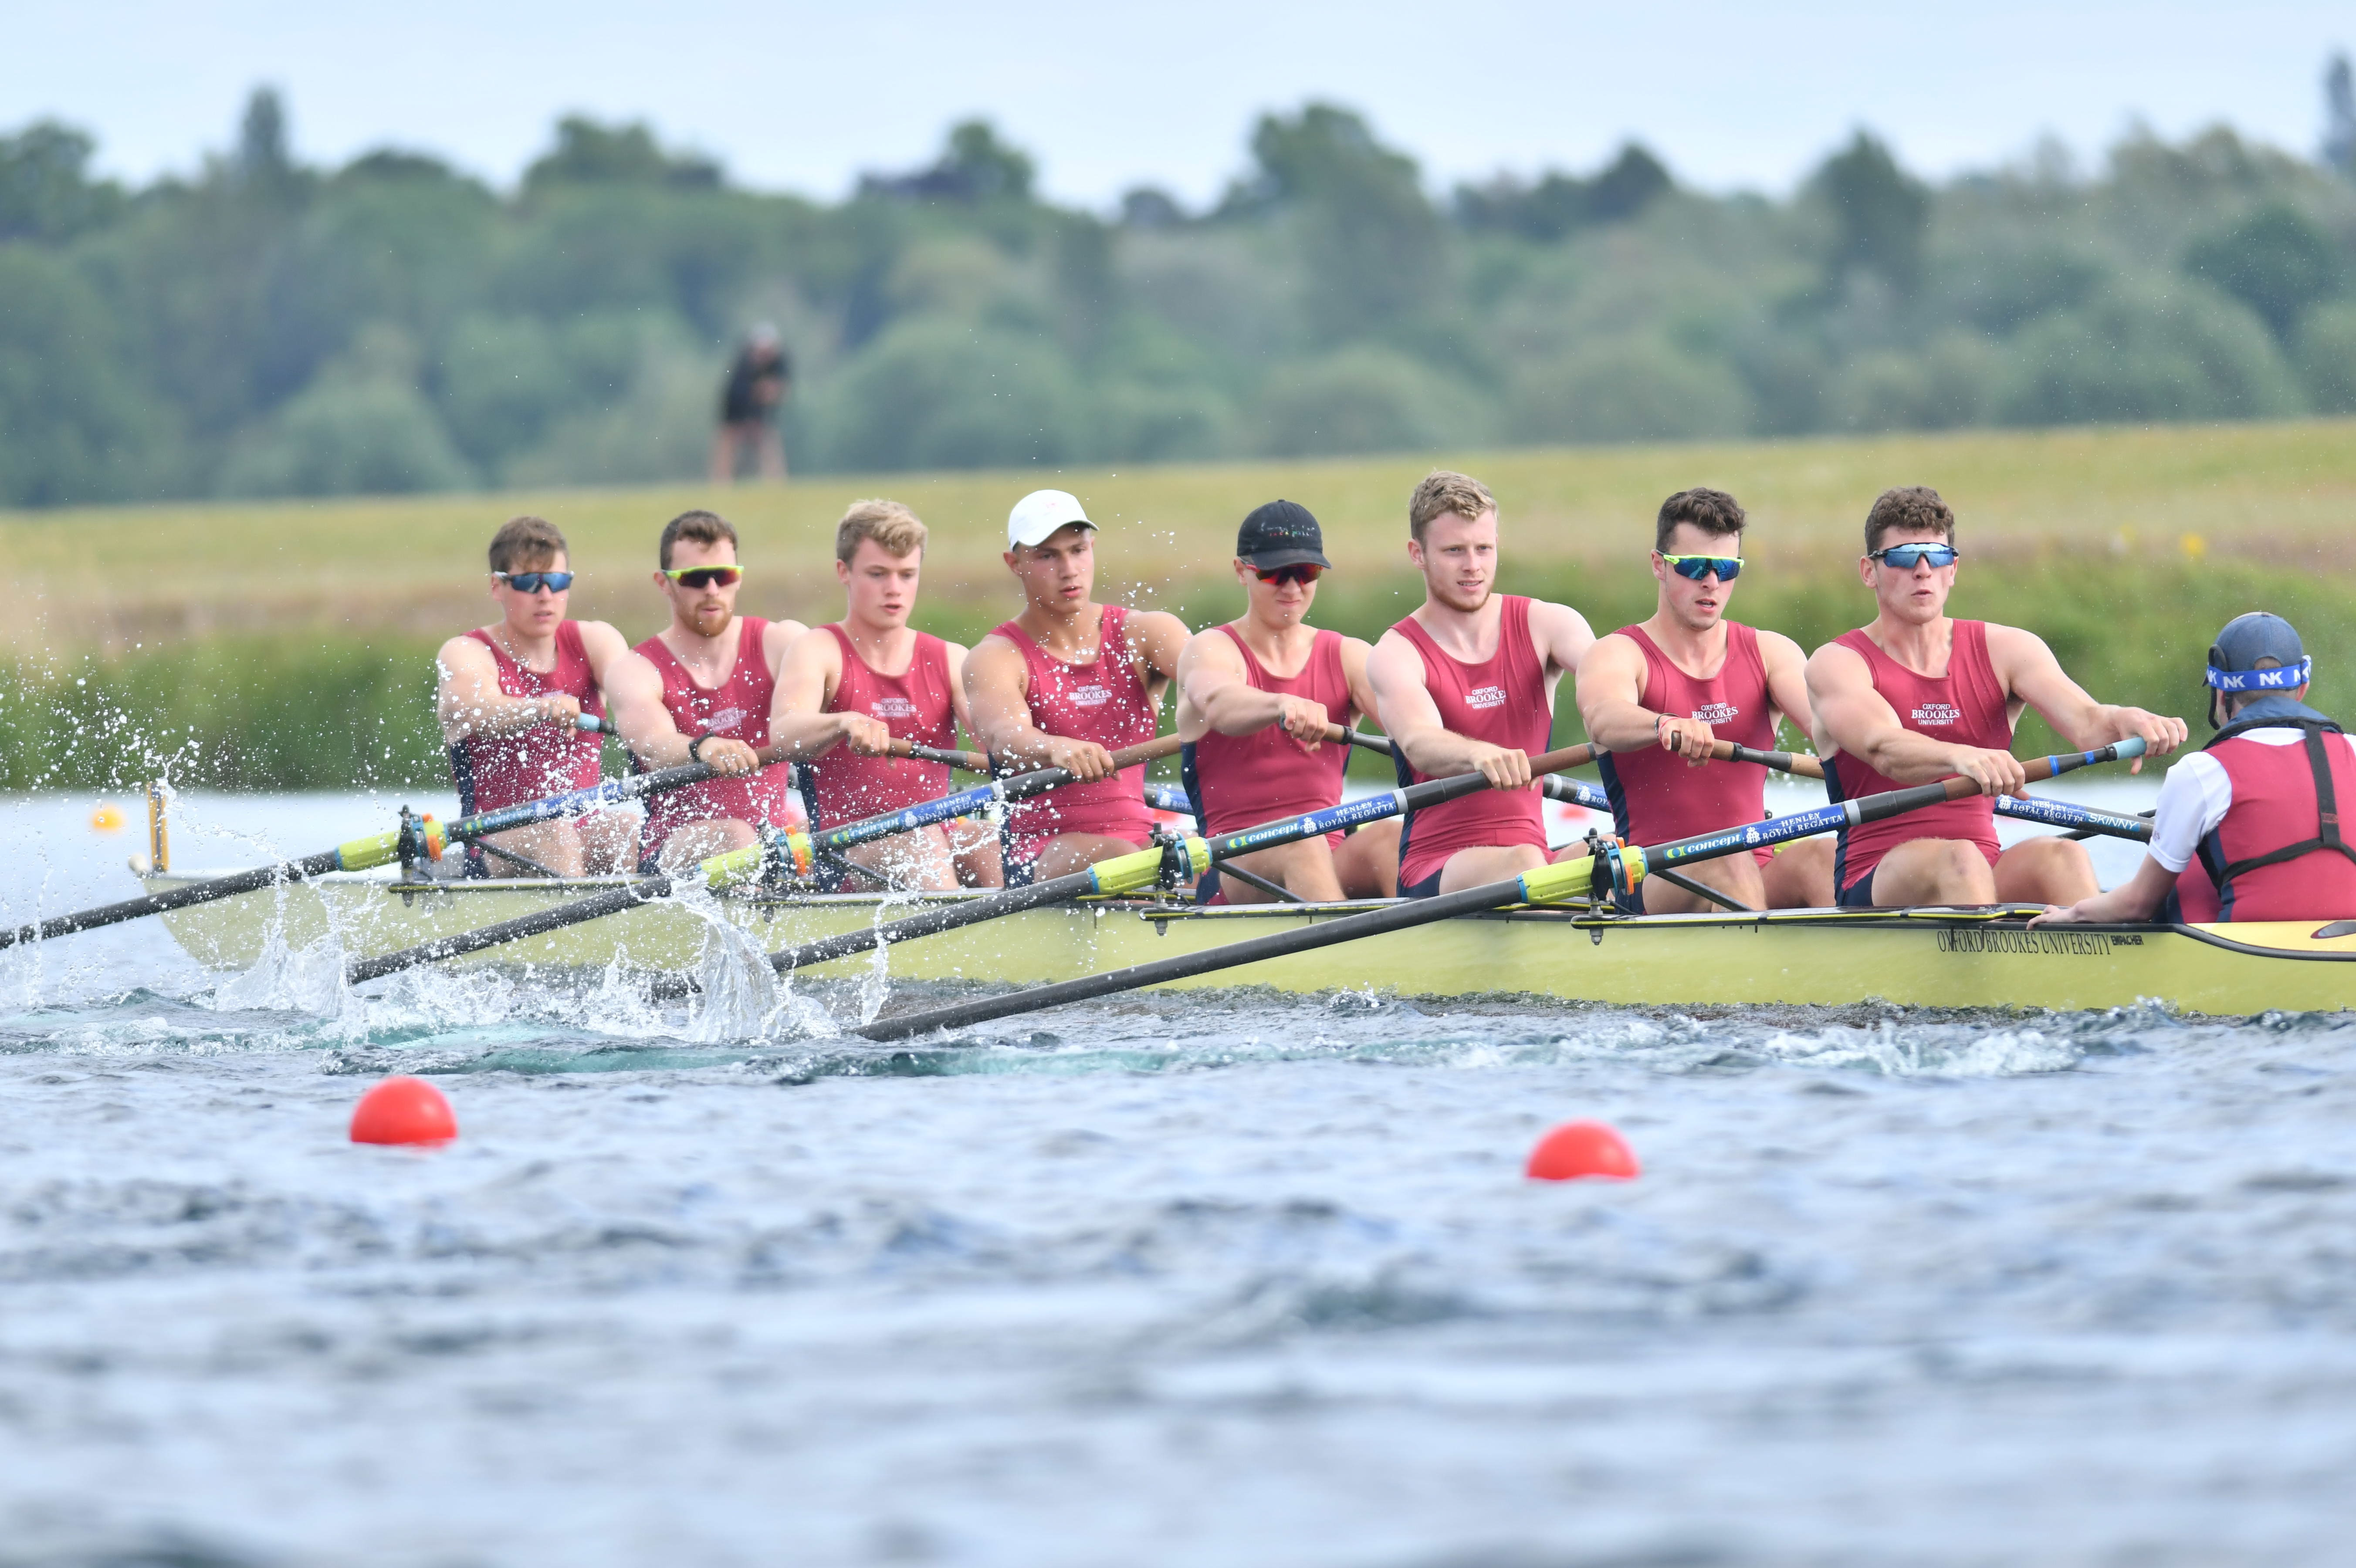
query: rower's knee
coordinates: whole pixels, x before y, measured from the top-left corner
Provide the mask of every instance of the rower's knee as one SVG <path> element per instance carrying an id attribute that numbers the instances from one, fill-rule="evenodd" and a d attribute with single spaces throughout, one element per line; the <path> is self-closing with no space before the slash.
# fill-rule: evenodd
<path id="1" fill-rule="evenodd" d="M 1874 876 L 1874 899 L 1878 904 L 1899 905 L 1922 903 L 1969 904 L 1994 902 L 1996 895 L 1992 870 L 1986 857 L 1972 841 L 1921 839 L 1901 846 L 1883 860 Z"/>
<path id="2" fill-rule="evenodd" d="M 2098 892 L 2099 884 L 2084 845 L 2055 836 L 2029 838 L 2007 849 L 1999 860 L 1995 878 L 1997 897 L 2008 901 L 2072 903 Z"/>

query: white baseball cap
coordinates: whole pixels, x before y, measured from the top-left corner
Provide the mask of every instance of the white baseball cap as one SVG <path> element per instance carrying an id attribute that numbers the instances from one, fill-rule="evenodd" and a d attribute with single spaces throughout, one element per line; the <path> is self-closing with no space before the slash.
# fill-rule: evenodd
<path id="1" fill-rule="evenodd" d="M 1063 528 L 1076 523 L 1093 529 L 1097 527 L 1086 515 L 1081 504 L 1068 492 L 1044 488 L 1025 496 L 1011 510 L 1008 520 L 1008 541 L 1010 549 L 1019 546 L 1038 547 Z"/>

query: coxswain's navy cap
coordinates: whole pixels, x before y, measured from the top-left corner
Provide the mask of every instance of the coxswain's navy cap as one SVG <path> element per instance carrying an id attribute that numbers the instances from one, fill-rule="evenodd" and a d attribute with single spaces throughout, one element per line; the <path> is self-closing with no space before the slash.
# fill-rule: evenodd
<path id="1" fill-rule="evenodd" d="M 1243 521 L 1237 536 L 1237 555 L 1262 571 L 1297 564 L 1312 564 L 1325 570 L 1333 570 L 1322 549 L 1322 531 L 1315 517 L 1303 506 L 1280 498 L 1255 508 Z"/>
<path id="2" fill-rule="evenodd" d="M 2309 682 L 2312 665 L 2294 627 L 2284 618 L 2266 613 L 2248 613 L 2233 618 L 2221 632 L 2209 653 L 2206 684 L 2215 690 L 2229 692 L 2293 691 Z M 2273 660 L 2275 667 L 2259 668 L 2262 660 Z"/>

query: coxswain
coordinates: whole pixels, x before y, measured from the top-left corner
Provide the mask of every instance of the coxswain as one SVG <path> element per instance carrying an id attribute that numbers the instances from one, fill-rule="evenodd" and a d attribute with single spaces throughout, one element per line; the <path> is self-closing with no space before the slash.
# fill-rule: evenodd
<path id="1" fill-rule="evenodd" d="M 824 828 L 901 810 L 950 794 L 954 786 L 948 764 L 890 756 L 894 739 L 941 750 L 954 749 L 960 726 L 970 731 L 962 678 L 967 648 L 909 626 L 920 585 L 926 527 L 909 508 L 893 500 L 854 500 L 837 526 L 835 572 L 847 595 L 843 620 L 818 627 L 792 643 L 779 677 L 768 730 L 774 753 L 795 761 L 796 782 L 814 828 Z M 844 858 L 904 888 L 934 891 L 1000 885 L 998 837 L 987 824 L 968 819 L 914 830 L 848 850 Z"/>
<path id="2" fill-rule="evenodd" d="M 1153 820 L 1143 798 L 1143 765 L 1116 773 L 1110 752 L 1151 740 L 1188 632 L 1176 616 L 1093 602 L 1095 526 L 1074 496 L 1054 489 L 1024 496 L 1010 512 L 1004 561 L 1026 596 L 1023 613 L 980 638 L 965 662 L 970 715 L 986 750 L 1001 769 L 1063 768 L 1077 780 L 1013 805 L 1003 827 L 1004 874 L 1010 886 L 1049 879 L 1149 846 Z"/>
<path id="3" fill-rule="evenodd" d="M 2306 923 L 2356 917 L 2356 849 L 2342 834 L 2340 803 L 2356 804 L 2356 744 L 2333 720 L 2306 705 L 2313 665 L 2291 623 L 2271 613 L 2250 612 L 2227 623 L 2209 652 L 2205 685 L 2213 738 L 2170 770 L 2158 795 L 2147 854 L 2134 878 L 2115 889 L 2049 911 L 2030 923 L 2136 922 L 2159 917 L 2186 923 L 2280 921 Z"/>
<path id="4" fill-rule="evenodd" d="M 1611 749 L 1600 766 L 1620 838 L 1640 845 L 1657 844 L 1762 820 L 1767 768 L 1758 763 L 1711 759 L 1712 742 L 1723 740 L 1762 752 L 1775 749 L 1779 722 L 1789 714 L 1804 725 L 1809 713 L 1804 652 L 1793 639 L 1725 618 L 1740 571 L 1746 514 L 1735 497 L 1720 490 L 1696 487 L 1670 496 L 1658 510 L 1650 567 L 1659 588 L 1654 616 L 1600 638 L 1578 667 L 1577 699 L 1589 739 Z M 1753 909 L 1823 907 L 1833 903 L 1833 845 L 1821 837 L 1697 863 L 1685 874 Z M 1660 879 L 1647 879 L 1640 889 L 1644 913 L 1691 913 L 1713 907 L 1708 900 Z"/>
<path id="5" fill-rule="evenodd" d="M 1307 623 L 1327 560 L 1317 519 L 1304 506 L 1278 499 L 1254 509 L 1240 525 L 1233 567 L 1248 595 L 1245 615 L 1189 638 L 1179 660 L 1177 731 L 1183 741 L 1181 773 L 1204 833 L 1215 836 L 1332 806 L 1341 802 L 1349 747 L 1325 740 L 1327 729 L 1372 711 L 1374 699 L 1367 674 L 1369 644 Z M 1237 858 L 1232 863 L 1307 901 L 1394 897 L 1397 890 L 1398 823 L 1388 820 Z M 1271 896 L 1238 878 L 1222 879 L 1215 867 L 1197 890 L 1206 902 L 1258 903 Z"/>
<path id="6" fill-rule="evenodd" d="M 501 620 L 451 639 L 439 649 L 437 709 L 462 814 L 468 816 L 594 785 L 601 775 L 601 736 L 579 728 L 581 715 L 604 716 L 603 682 L 628 651 L 619 631 L 605 622 L 576 622 L 565 616 L 573 577 L 562 533 L 543 518 L 527 516 L 511 518 L 495 533 L 488 548 L 489 594 L 502 609 Z M 626 813 L 605 812 L 574 821 L 553 821 L 494 835 L 486 840 L 530 862 L 509 861 L 469 845 L 466 867 L 468 876 L 538 874 L 537 867 L 563 877 L 630 869 L 636 824 Z"/>
<path id="7" fill-rule="evenodd" d="M 721 777 L 657 795 L 650 802 L 642 835 L 641 866 L 674 872 L 701 859 L 758 842 L 764 829 L 788 827 L 802 816 L 789 791 L 789 764 L 763 759 L 778 670 L 792 642 L 809 630 L 799 622 L 736 615 L 734 607 L 744 573 L 734 526 L 712 512 L 696 510 L 674 517 L 662 531 L 653 581 L 671 605 L 670 624 L 616 663 L 606 686 L 619 732 L 641 770 L 658 770 L 693 762 L 710 765 Z"/>
<path id="8" fill-rule="evenodd" d="M 1806 667 L 1817 751 L 1826 759 L 1827 791 L 1837 802 L 1960 775 L 1975 783 L 1978 794 L 1842 832 L 1836 858 L 1838 902 L 1844 906 L 1980 905 L 2002 901 L 2068 905 L 2097 891 L 2092 863 L 2083 845 L 2056 836 L 2032 837 L 2001 851 L 1995 830 L 1993 796 L 2027 795 L 2024 767 L 2009 750 L 2022 706 L 2034 708 L 2071 747 L 2086 750 L 2140 736 L 2153 756 L 2169 753 L 2187 738 L 2184 721 L 2132 707 L 2098 703 L 2065 674 L 2044 642 L 2030 632 L 1997 624 L 1949 619 L 1944 609 L 1957 574 L 1954 514 L 1933 489 L 1916 486 L 1885 490 L 1869 509 L 1858 571 L 1878 602 L 1877 619 L 1815 651 Z"/>
<path id="9" fill-rule="evenodd" d="M 1419 607 L 1383 634 L 1368 663 L 1377 716 L 1395 744 L 1394 761 L 1401 784 L 1478 771 L 1494 787 L 1408 814 L 1401 835 L 1399 884 L 1406 896 L 1419 899 L 1506 879 L 1547 863 L 1549 848 L 1528 759 L 1548 748 L 1558 678 L 1577 667 L 1594 641 L 1587 619 L 1568 606 L 1495 592 L 1499 532 L 1496 503 L 1483 485 L 1462 473 L 1434 472 L 1419 484 L 1410 498 L 1408 559 L 1423 575 L 1427 596 Z"/>

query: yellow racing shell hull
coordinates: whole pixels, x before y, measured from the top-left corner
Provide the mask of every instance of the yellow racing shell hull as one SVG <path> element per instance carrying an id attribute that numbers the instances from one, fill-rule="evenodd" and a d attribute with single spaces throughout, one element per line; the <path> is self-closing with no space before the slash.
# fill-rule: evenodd
<path id="1" fill-rule="evenodd" d="M 1180 984 L 1453 997 L 1519 994 L 1644 1007 L 1846 1004 L 1869 998 L 1934 1008 L 2097 1009 L 2158 1001 L 2184 1012 L 2222 1015 L 2338 1010 L 2356 1004 L 2356 922 L 2027 928 L 2024 910 L 1827 910 L 1616 918 L 1536 908 L 1467 918 L 1221 971 Z M 1076 977 L 1280 932 L 1372 907 L 1365 904 L 1216 908 L 1123 900 L 1022 912 L 809 969 L 808 976 L 1027 985 Z M 209 966 L 248 969 L 272 953 L 331 942 L 347 959 L 379 955 L 608 890 L 616 880 L 396 883 L 375 878 L 333 876 L 170 912 L 161 917 L 183 949 Z M 461 959 L 525 971 L 694 971 L 726 925 L 763 952 L 903 916 L 942 898 L 837 895 L 664 901 Z M 196 879 L 149 876 L 151 892 Z"/>

